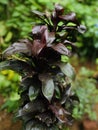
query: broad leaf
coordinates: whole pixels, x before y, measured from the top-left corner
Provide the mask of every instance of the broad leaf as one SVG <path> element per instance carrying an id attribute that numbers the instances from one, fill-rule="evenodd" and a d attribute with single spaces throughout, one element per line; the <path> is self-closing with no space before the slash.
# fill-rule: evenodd
<path id="1" fill-rule="evenodd" d="M 37 86 L 33 87 L 35 86 L 30 86 L 29 89 L 29 93 L 28 94 L 31 101 L 33 101 L 33 100 L 37 98 L 35 97 L 37 97 L 39 92 L 39 88 Z"/>
<path id="2" fill-rule="evenodd" d="M 81 25 L 77 27 L 78 32 L 83 33 L 86 31 L 86 27 L 83 25 Z"/>
<path id="3" fill-rule="evenodd" d="M 17 117 L 19 117 L 27 115 L 31 113 L 31 114 L 35 114 L 37 112 L 44 112 L 45 110 L 45 104 L 40 100 L 37 99 L 33 101 L 28 103 L 22 108 L 18 111 Z"/>
<path id="4" fill-rule="evenodd" d="M 70 116 L 70 113 L 63 108 L 59 103 L 55 103 L 55 104 L 49 106 L 52 111 L 60 122 L 62 123 L 71 125 L 72 124 L 71 120 L 72 122 L 72 119 L 68 119 L 67 116 L 71 117 Z"/>
<path id="5" fill-rule="evenodd" d="M 70 56 L 71 52 L 70 54 L 70 51 L 61 43 L 58 44 L 51 47 L 59 53 L 65 55 Z"/>
<path id="6" fill-rule="evenodd" d="M 71 85 L 69 83 L 64 90 L 62 94 L 61 104 L 64 104 L 69 97 L 70 97 L 71 93 Z"/>
<path id="7" fill-rule="evenodd" d="M 42 92 L 44 96 L 49 100 L 47 101 L 51 101 L 52 98 L 54 93 L 54 83 L 52 78 L 50 77 L 52 76 L 46 75 L 40 75 L 39 77 L 42 82 Z"/>
<path id="8" fill-rule="evenodd" d="M 59 4 L 55 4 L 55 10 L 58 15 L 62 15 L 64 12 L 64 8 Z"/>
<path id="9" fill-rule="evenodd" d="M 65 41 L 63 43 L 66 45 L 71 45 L 72 47 L 76 47 L 75 44 L 67 40 L 63 40 Z"/>
<path id="10" fill-rule="evenodd" d="M 28 55 L 29 56 L 33 55 L 32 54 L 32 46 L 31 42 L 27 39 L 24 39 L 20 40 L 14 43 L 3 52 L 3 57 L 5 57 L 5 58 L 17 53 L 23 53 Z"/>
<path id="11" fill-rule="evenodd" d="M 20 74 L 24 74 L 22 75 L 28 74 L 32 74 L 33 73 L 33 69 L 30 65 L 25 62 L 18 60 L 10 60 L 2 62 L 0 64 L 0 72 L 1 70 L 5 70 L 9 69 L 14 71 Z"/>
<path id="12" fill-rule="evenodd" d="M 65 63 L 58 63 L 58 65 L 63 73 L 67 76 L 73 80 L 75 79 L 75 71 L 73 67 L 68 63 L 67 64 Z"/>
<path id="13" fill-rule="evenodd" d="M 48 32 L 47 42 L 47 46 L 51 46 L 52 44 L 55 39 L 55 33 L 54 32 L 50 32 L 49 34 Z"/>
<path id="14" fill-rule="evenodd" d="M 64 15 L 58 17 L 60 18 L 60 19 L 66 22 L 67 21 L 68 22 L 72 22 L 78 25 L 79 25 L 79 24 L 76 18 L 76 14 L 72 12 L 73 13 L 70 13 L 66 15 L 62 16 Z"/>
<path id="15" fill-rule="evenodd" d="M 41 51 L 46 45 L 47 40 L 48 36 L 48 33 L 47 26 L 43 25 L 41 26 L 36 26 L 32 29 L 33 39 L 34 39 L 32 47 L 32 52 L 34 56 L 38 55 Z"/>
<path id="16" fill-rule="evenodd" d="M 35 40 L 33 41 L 32 54 L 35 56 L 37 56 L 45 46 L 44 42 L 43 44 L 41 40 Z"/>

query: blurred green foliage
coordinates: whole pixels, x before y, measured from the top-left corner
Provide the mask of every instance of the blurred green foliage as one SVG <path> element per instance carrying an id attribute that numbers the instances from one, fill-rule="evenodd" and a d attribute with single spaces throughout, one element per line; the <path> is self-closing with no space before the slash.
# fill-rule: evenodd
<path id="1" fill-rule="evenodd" d="M 2 105 L 0 109 L 4 109 L 7 108 L 8 112 L 12 112 L 16 110 L 19 105 L 19 101 L 18 103 L 20 96 L 19 98 L 18 91 L 18 87 L 20 79 L 20 76 L 14 72 L 10 70 L 5 70 L 7 71 L 2 71 L 0 74 L 0 94 L 4 96 L 5 100 L 5 103 Z"/>
<path id="2" fill-rule="evenodd" d="M 93 76 L 95 72 L 92 70 L 90 70 L 84 67 L 82 67 L 77 75 L 77 77 L 75 81 L 74 83 L 73 81 L 73 87 L 76 94 L 79 97 L 80 103 L 78 106 L 77 104 L 73 111 L 73 117 L 75 117 L 77 119 L 82 119 L 85 114 L 87 114 L 90 119 L 94 120 L 98 119 L 98 118 L 95 111 L 94 112 L 95 104 L 98 103 L 98 89 L 96 88 L 97 82 L 93 77 Z"/>

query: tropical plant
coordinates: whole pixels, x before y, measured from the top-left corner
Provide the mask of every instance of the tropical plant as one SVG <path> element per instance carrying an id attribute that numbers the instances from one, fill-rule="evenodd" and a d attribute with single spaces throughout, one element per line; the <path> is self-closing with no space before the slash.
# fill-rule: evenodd
<path id="1" fill-rule="evenodd" d="M 36 129 L 41 130 L 45 129 L 49 130 L 53 129 L 54 130 L 62 129 L 63 125 L 71 125 L 73 121 L 72 113 L 75 103 L 79 101 L 77 97 L 72 93 L 71 88 L 71 83 L 75 78 L 75 73 L 73 67 L 66 61 L 75 47 L 74 43 L 76 39 L 76 33 L 77 31 L 81 33 L 85 32 L 85 27 L 79 23 L 74 12 L 64 15 L 64 8 L 60 5 L 56 4 L 54 10 L 51 14 L 47 14 L 37 11 L 33 11 L 34 16 L 36 16 L 43 21 L 42 22 L 33 27 L 32 31 L 28 39 L 21 39 L 14 43 L 3 52 L 2 57 L 3 55 L 3 60 L 0 64 L 0 70 L 10 69 L 15 71 L 22 76 L 22 80 L 19 88 L 20 102 L 21 105 L 17 114 L 17 117 L 19 117 L 24 121 L 26 130 Z"/>

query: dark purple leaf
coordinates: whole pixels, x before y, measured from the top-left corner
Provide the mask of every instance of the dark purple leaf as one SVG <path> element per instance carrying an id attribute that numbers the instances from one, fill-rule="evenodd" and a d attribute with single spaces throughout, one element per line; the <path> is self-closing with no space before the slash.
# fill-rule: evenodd
<path id="1" fill-rule="evenodd" d="M 64 13 L 64 9 L 61 5 L 57 4 L 55 4 L 55 10 L 57 14 L 58 15 L 62 15 Z"/>
<path id="2" fill-rule="evenodd" d="M 32 52 L 34 56 L 38 55 L 41 51 L 46 45 L 47 43 L 46 44 L 48 37 L 48 33 L 47 26 L 43 25 L 41 26 L 35 26 L 32 31 L 33 36 L 34 34 L 34 39 L 32 47 Z"/>
<path id="3" fill-rule="evenodd" d="M 62 123 L 71 125 L 71 123 L 68 119 L 67 116 L 71 114 L 63 108 L 59 103 L 55 103 L 55 104 L 49 106 L 49 107 L 55 115 L 60 122 Z"/>
<path id="4" fill-rule="evenodd" d="M 28 94 L 30 101 L 34 101 L 32 100 L 36 99 L 37 95 L 38 97 L 39 92 L 39 88 L 37 86 L 33 86 L 33 85 L 29 87 L 29 91 Z"/>
<path id="5" fill-rule="evenodd" d="M 45 46 L 45 44 L 40 41 L 42 40 L 35 40 L 33 41 L 32 50 L 32 54 L 35 56 L 37 56 Z"/>
<path id="6" fill-rule="evenodd" d="M 61 14 L 59 17 L 61 20 L 67 22 L 65 21 L 69 22 L 72 22 L 78 25 L 79 25 L 79 24 L 76 18 L 76 14 L 72 12 L 73 13 L 70 13 L 66 15 L 61 16 Z"/>
<path id="7" fill-rule="evenodd" d="M 61 104 L 64 104 L 71 94 L 71 85 L 69 84 L 65 87 L 67 88 L 64 88 L 61 101 Z"/>
<path id="8" fill-rule="evenodd" d="M 53 49 L 59 53 L 64 55 L 69 56 L 71 55 L 71 52 L 61 43 L 58 44 L 51 47 L 53 48 Z"/>
<path id="9" fill-rule="evenodd" d="M 44 123 L 48 126 L 52 126 L 50 125 L 53 124 L 56 120 L 54 117 L 54 116 L 51 112 L 47 111 L 48 112 L 44 112 L 37 115 L 34 117 L 36 118 L 43 122 Z"/>
<path id="10" fill-rule="evenodd" d="M 73 43 L 67 40 L 66 39 L 63 43 L 66 45 L 72 45 L 70 46 L 75 47 L 77 46 Z"/>
<path id="11" fill-rule="evenodd" d="M 33 27 L 32 31 L 33 37 L 34 39 L 38 39 L 42 40 L 44 36 L 44 39 L 47 39 L 48 35 L 48 31 L 47 26 L 43 25 L 39 25 L 34 27 Z"/>
<path id="12" fill-rule="evenodd" d="M 43 49 L 38 56 L 38 57 L 42 57 L 49 61 L 49 62 L 53 62 L 57 61 L 61 59 L 61 54 L 60 54 L 52 48 L 50 47 L 44 47 Z"/>
<path id="13" fill-rule="evenodd" d="M 86 27 L 83 25 L 81 25 L 77 27 L 78 32 L 83 33 L 86 31 Z"/>
<path id="14" fill-rule="evenodd" d="M 68 63 L 60 63 L 56 64 L 58 65 L 63 73 L 71 79 L 74 80 L 75 78 L 75 69 Z"/>
<path id="15" fill-rule="evenodd" d="M 41 101 L 43 100 L 35 100 L 33 101 L 28 103 L 22 108 L 18 111 L 17 117 L 25 116 L 26 115 L 30 113 L 33 114 L 31 113 L 35 114 L 37 112 L 44 112 L 45 110 L 45 104 Z"/>
<path id="16" fill-rule="evenodd" d="M 9 69 L 17 72 L 17 73 L 25 75 L 25 74 L 30 75 L 32 75 L 34 72 L 34 68 L 27 63 L 23 61 L 17 60 L 8 60 L 10 61 L 5 61 L 0 63 L 0 70 L 4 70 Z"/>
<path id="17" fill-rule="evenodd" d="M 59 20 L 59 15 L 62 15 L 64 11 L 64 9 L 61 5 L 57 4 L 55 6 L 55 10 L 53 11 L 51 16 L 51 20 L 53 24 L 53 30 L 56 31 L 57 25 L 59 23 L 60 19 Z"/>
<path id="18" fill-rule="evenodd" d="M 40 81 L 41 79 L 42 85 L 42 91 L 43 95 L 47 98 L 45 99 L 48 99 L 48 101 L 51 101 L 52 98 L 54 93 L 54 83 L 52 78 L 51 75 L 50 75 L 43 74 L 39 76 Z"/>
<path id="19" fill-rule="evenodd" d="M 48 47 L 50 47 L 55 39 L 55 33 L 54 32 L 50 32 L 49 34 L 48 32 L 47 44 Z"/>
<path id="20" fill-rule="evenodd" d="M 29 56 L 33 55 L 32 54 L 32 43 L 27 39 L 22 39 L 14 43 L 3 52 L 3 57 L 5 57 L 5 58 L 17 53 L 23 53 L 28 55 Z"/>

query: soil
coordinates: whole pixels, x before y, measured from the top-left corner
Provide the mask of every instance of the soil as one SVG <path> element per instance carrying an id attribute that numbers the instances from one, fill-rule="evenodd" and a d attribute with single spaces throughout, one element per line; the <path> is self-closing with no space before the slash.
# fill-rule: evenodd
<path id="1" fill-rule="evenodd" d="M 5 110 L 1 111 L 0 112 L 0 130 L 21 130 L 22 126 L 21 124 L 23 124 L 19 121 L 14 121 L 13 118 L 13 114 L 11 113 L 9 113 Z M 4 100 L 4 99 L 0 94 L 0 106 L 3 104 Z"/>

